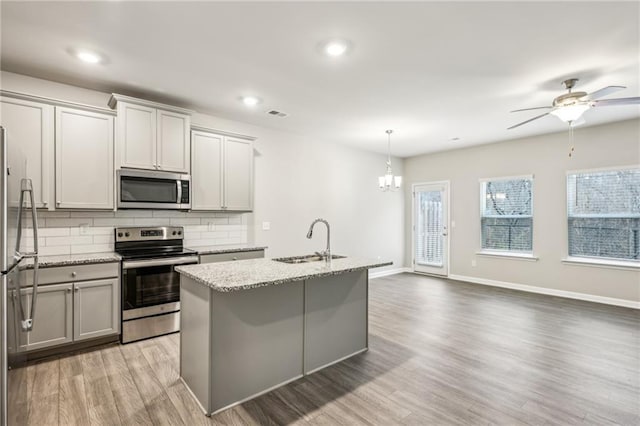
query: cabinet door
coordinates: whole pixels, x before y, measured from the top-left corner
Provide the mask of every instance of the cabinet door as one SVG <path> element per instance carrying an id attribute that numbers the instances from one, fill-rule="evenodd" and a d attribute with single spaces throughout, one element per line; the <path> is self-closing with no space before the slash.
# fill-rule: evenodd
<path id="1" fill-rule="evenodd" d="M 108 209 L 113 209 L 114 201 L 113 193 L 114 187 L 114 166 L 113 117 L 109 115 L 68 108 L 56 107 L 56 208 Z"/>
<path id="2" fill-rule="evenodd" d="M 190 128 L 190 115 L 161 110 L 157 110 L 157 161 L 158 169 L 166 171 L 189 173 L 190 169 L 190 140 L 189 136 Z"/>
<path id="3" fill-rule="evenodd" d="M 53 121 L 54 107 L 50 105 L 4 97 L 0 99 L 0 123 L 7 131 L 9 149 L 22 150 L 22 155 L 26 160 L 26 176 L 32 179 L 36 206 L 40 208 L 50 208 L 50 196 L 52 192 L 53 178 L 53 144 L 54 132 Z M 16 188 L 9 193 L 19 196 L 19 192 Z M 18 199 L 8 201 L 17 204 Z"/>
<path id="4" fill-rule="evenodd" d="M 192 131 L 192 178 L 191 182 L 192 188 L 192 210 L 222 210 L 222 158 L 223 136 L 204 132 Z"/>
<path id="5" fill-rule="evenodd" d="M 72 342 L 73 337 L 72 306 L 72 283 L 50 285 L 38 287 L 36 310 L 33 320 L 33 329 L 26 334 L 25 350 L 34 350 Z M 25 313 L 30 311 L 32 288 L 21 290 L 23 306 L 27 309 Z M 15 309 L 20 309 L 16 304 Z"/>
<path id="6" fill-rule="evenodd" d="M 74 341 L 78 341 L 108 335 L 117 334 L 119 331 L 118 279 L 104 279 L 106 280 L 87 281 L 74 284 L 74 330 L 73 335 Z"/>
<path id="7" fill-rule="evenodd" d="M 117 114 L 118 114 L 117 124 L 118 128 L 118 150 L 120 157 L 120 166 L 124 167 L 153 170 L 157 169 L 156 152 L 156 109 L 152 108 L 124 102 L 118 102 Z"/>
<path id="8" fill-rule="evenodd" d="M 246 211 L 252 210 L 253 206 L 253 145 L 251 141 L 227 137 L 225 137 L 224 151 L 224 201 L 223 206 L 225 210 Z"/>

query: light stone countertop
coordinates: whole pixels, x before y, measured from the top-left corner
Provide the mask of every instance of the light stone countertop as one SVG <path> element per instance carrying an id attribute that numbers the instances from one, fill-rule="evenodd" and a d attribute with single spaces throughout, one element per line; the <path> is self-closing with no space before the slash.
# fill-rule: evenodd
<path id="1" fill-rule="evenodd" d="M 228 245 L 219 245 L 197 246 L 184 246 L 188 249 L 196 252 L 200 255 L 229 253 L 253 251 L 264 250 L 268 248 L 265 246 L 257 246 L 246 244 L 232 244 Z"/>
<path id="2" fill-rule="evenodd" d="M 194 265 L 185 265 L 176 267 L 176 271 L 216 291 L 227 292 L 250 289 L 264 286 L 275 285 L 289 282 L 340 274 L 367 269 L 391 265 L 392 262 L 353 257 L 346 257 L 338 259 L 333 259 L 330 267 L 323 261 L 295 264 L 289 264 L 269 259 L 254 259 Z"/>
<path id="3" fill-rule="evenodd" d="M 121 256 L 114 252 L 104 252 L 102 253 L 91 253 L 79 254 L 61 255 L 39 256 L 39 267 L 42 268 L 66 266 L 76 265 L 120 262 Z M 33 259 L 25 259 L 20 264 L 20 269 L 33 269 Z"/>

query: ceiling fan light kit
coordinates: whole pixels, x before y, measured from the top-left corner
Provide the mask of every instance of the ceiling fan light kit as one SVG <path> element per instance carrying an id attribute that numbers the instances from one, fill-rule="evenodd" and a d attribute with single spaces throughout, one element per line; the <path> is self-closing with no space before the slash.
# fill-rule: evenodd
<path id="1" fill-rule="evenodd" d="M 568 92 L 557 97 L 553 101 L 551 106 L 528 108 L 511 111 L 512 112 L 517 112 L 544 109 L 548 109 L 549 111 L 537 116 L 519 123 L 508 128 L 508 130 L 516 128 L 550 114 L 555 116 L 564 122 L 568 123 L 573 127 L 585 122 L 582 116 L 586 111 L 594 107 L 618 105 L 640 104 L 640 97 L 599 100 L 600 98 L 627 88 L 623 86 L 608 86 L 591 93 L 581 92 L 573 92 L 572 90 L 578 80 L 577 78 L 571 78 L 562 82 L 565 86 Z"/>
<path id="2" fill-rule="evenodd" d="M 573 122 L 579 119 L 582 115 L 585 112 L 592 107 L 588 104 L 574 104 L 556 108 L 549 113 L 554 115 L 564 122 Z"/>

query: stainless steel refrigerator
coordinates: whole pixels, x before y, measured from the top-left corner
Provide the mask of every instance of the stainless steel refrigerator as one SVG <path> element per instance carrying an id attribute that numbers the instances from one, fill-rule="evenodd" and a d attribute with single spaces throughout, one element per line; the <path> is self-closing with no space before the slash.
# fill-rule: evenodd
<path id="1" fill-rule="evenodd" d="M 19 144 L 11 144 L 10 132 L 0 126 L 0 267 L 2 282 L 0 294 L 0 403 L 0 425 L 26 424 L 28 411 L 27 379 L 24 348 L 28 332 L 38 325 L 33 322 L 37 299 L 38 239 L 37 213 L 34 207 L 34 198 L 31 180 L 26 175 L 28 157 L 23 156 Z M 34 274 L 33 282 L 21 283 L 20 266 L 27 262 L 33 262 Z M 33 238 L 29 253 L 22 249 L 24 242 Z"/>

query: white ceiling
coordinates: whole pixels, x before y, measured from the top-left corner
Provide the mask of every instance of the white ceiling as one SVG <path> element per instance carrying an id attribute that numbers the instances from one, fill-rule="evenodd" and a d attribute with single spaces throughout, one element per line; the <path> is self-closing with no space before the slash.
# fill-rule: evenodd
<path id="1" fill-rule="evenodd" d="M 562 92 L 561 81 L 569 77 L 581 78 L 576 90 L 593 91 L 608 85 L 623 85 L 629 88 L 612 97 L 640 96 L 639 2 L 442 3 L 340 3 L 84 2 L 2 2 L 2 66 L 6 70 L 102 90 L 144 95 L 232 119 L 317 136 L 376 152 L 386 152 L 385 128 L 395 129 L 391 147 L 394 155 L 405 156 L 564 130 L 567 126 L 552 115 L 508 132 L 508 126 L 537 115 L 536 111 L 509 114 L 512 109 L 547 105 Z M 640 106 L 618 106 L 594 109 L 584 113 L 588 126 L 640 116 Z M 350 55 L 337 59 L 320 55 L 317 44 L 332 37 L 346 38 L 354 44 Z M 107 64 L 85 65 L 67 53 L 69 48 L 88 47 L 107 56 Z M 251 111 L 237 99 L 246 93 L 261 97 L 265 102 Z M 286 118 L 269 117 L 264 111 L 274 108 L 291 114 Z"/>

